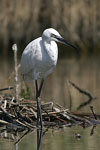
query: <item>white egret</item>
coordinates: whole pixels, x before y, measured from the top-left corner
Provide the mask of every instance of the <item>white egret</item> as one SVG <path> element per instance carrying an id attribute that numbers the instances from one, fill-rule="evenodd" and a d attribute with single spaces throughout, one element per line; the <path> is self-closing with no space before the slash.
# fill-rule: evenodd
<path id="1" fill-rule="evenodd" d="M 73 48 L 77 48 L 65 40 L 64 39 L 55 29 L 51 28 L 47 29 L 43 32 L 42 37 L 40 37 L 34 40 L 28 44 L 23 52 L 21 59 L 21 73 L 24 79 L 35 80 L 36 93 L 37 107 L 37 125 L 38 127 L 40 122 L 41 128 L 43 127 L 42 118 L 41 109 L 40 100 L 39 96 L 40 97 L 41 90 L 44 82 L 44 79 L 52 72 L 56 65 L 58 57 L 58 48 L 56 42 L 60 42 L 65 44 L 68 45 L 72 46 Z M 36 81 L 40 78 L 41 80 L 40 87 L 38 87 L 38 82 Z"/>

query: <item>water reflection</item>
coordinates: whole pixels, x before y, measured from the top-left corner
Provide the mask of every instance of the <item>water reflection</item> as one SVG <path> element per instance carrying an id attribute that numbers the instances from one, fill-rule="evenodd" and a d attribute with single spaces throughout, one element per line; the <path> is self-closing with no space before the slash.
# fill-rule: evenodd
<path id="1" fill-rule="evenodd" d="M 15 138 L 15 150 L 19 150 L 18 146 L 18 142 L 16 144 L 16 141 L 18 141 L 18 137 L 17 135 Z"/>
<path id="2" fill-rule="evenodd" d="M 66 150 L 73 149 L 77 150 L 79 149 L 84 150 L 85 147 L 85 150 L 92 150 L 96 149 L 98 150 L 100 146 L 99 137 L 100 137 L 99 133 L 100 129 L 100 126 L 93 127 L 91 128 L 87 128 L 83 129 L 83 128 L 79 126 L 76 126 L 72 128 L 56 128 L 50 129 L 44 134 L 45 131 L 43 130 L 38 130 L 40 129 L 30 132 L 29 131 L 27 135 L 23 134 L 20 139 L 20 133 L 16 134 L 13 134 L 13 136 L 8 133 L 6 133 L 6 137 L 5 140 L 2 140 L 0 136 L 0 146 L 2 150 L 6 150 L 4 149 L 10 150 L 14 150 L 12 149 L 19 150 L 36 150 L 34 149 L 41 150 Z M 8 135 L 13 138 L 13 142 L 9 139 L 8 141 L 7 136 Z M 15 145 L 14 143 L 15 141 Z"/>
<path id="3" fill-rule="evenodd" d="M 43 129 L 38 129 L 36 130 L 37 134 L 37 150 L 42 150 L 42 138 L 44 134 L 43 133 Z M 19 135 L 18 137 L 18 133 L 17 132 L 15 137 L 14 135 L 14 139 L 15 141 L 14 146 L 15 150 L 19 150 L 19 145 L 18 147 L 19 143 L 20 141 L 21 143 L 21 140 L 31 131 L 27 130 L 18 140 Z"/>
<path id="4" fill-rule="evenodd" d="M 37 129 L 37 150 L 41 150 L 42 148 L 41 149 L 42 143 L 43 130 L 41 129 Z"/>

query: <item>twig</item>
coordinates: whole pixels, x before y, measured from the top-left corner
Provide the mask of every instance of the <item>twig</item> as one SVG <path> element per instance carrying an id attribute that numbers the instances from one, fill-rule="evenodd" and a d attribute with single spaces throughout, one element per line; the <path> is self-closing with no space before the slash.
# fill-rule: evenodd
<path id="1" fill-rule="evenodd" d="M 59 104 L 55 102 L 53 102 L 56 106 L 63 110 L 65 109 Z"/>
<path id="2" fill-rule="evenodd" d="M 98 98 L 94 96 L 89 92 L 87 91 L 82 89 L 76 85 L 76 84 L 69 80 L 69 83 L 81 93 L 89 97 L 87 101 L 80 104 L 77 108 L 77 110 L 78 110 L 90 103 L 91 103 L 92 99 L 93 100 Z"/>
<path id="3" fill-rule="evenodd" d="M 15 44 L 13 44 L 12 49 L 14 52 L 14 56 L 15 70 L 15 92 L 16 102 L 19 103 L 19 92 L 18 87 L 19 89 L 18 84 L 18 74 L 17 61 L 17 50 L 18 52 L 17 45 Z"/>
<path id="4" fill-rule="evenodd" d="M 16 122 L 23 126 L 28 128 L 26 124 L 22 122 L 17 119 Z"/>
<path id="5" fill-rule="evenodd" d="M 93 106 L 90 106 L 91 112 L 92 110 L 93 115 L 96 120 L 98 119 L 94 111 Z"/>
<path id="6" fill-rule="evenodd" d="M 64 120 L 56 115 L 53 115 L 56 119 L 61 121 L 62 122 L 66 122 L 66 120 Z"/>
<path id="7" fill-rule="evenodd" d="M 6 88 L 1 88 L 0 91 L 9 90 L 14 89 L 14 87 L 12 86 L 10 86 Z"/>
<path id="8" fill-rule="evenodd" d="M 9 85 L 10 81 L 13 79 L 15 72 L 16 71 L 12 71 L 7 79 L 5 83 L 7 84 L 5 85 Z M 21 66 L 21 64 L 18 64 L 17 66 L 17 70 L 19 70 Z"/>
<path id="9" fill-rule="evenodd" d="M 0 124 L 3 124 L 8 125 L 9 123 L 9 122 L 2 120 L 0 120 Z"/>
<path id="10" fill-rule="evenodd" d="M 64 109 L 66 110 L 62 110 L 58 112 L 48 112 L 48 115 L 51 115 L 63 113 L 68 111 L 68 109 Z M 42 113 L 43 116 L 47 115 L 47 113 Z"/>

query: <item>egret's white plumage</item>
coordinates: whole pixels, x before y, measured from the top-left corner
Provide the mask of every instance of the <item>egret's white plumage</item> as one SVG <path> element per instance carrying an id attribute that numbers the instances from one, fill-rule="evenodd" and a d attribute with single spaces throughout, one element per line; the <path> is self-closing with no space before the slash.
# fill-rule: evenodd
<path id="1" fill-rule="evenodd" d="M 31 80 L 35 80 L 36 93 L 37 105 L 37 126 L 39 126 L 39 120 L 40 118 L 41 127 L 42 129 L 42 117 L 41 110 L 40 99 L 39 99 L 41 91 L 44 81 L 47 75 L 51 74 L 56 65 L 58 57 L 58 48 L 56 42 L 61 42 L 68 45 L 72 46 L 74 49 L 75 47 L 62 38 L 60 34 L 54 29 L 52 28 L 48 28 L 50 29 L 47 29 L 43 32 L 42 37 L 40 37 L 34 40 L 28 44 L 24 51 L 22 55 L 21 62 L 21 73 L 25 80 L 26 79 Z M 41 81 L 40 87 L 38 87 L 38 85 L 37 81 L 40 77 Z"/>
<path id="2" fill-rule="evenodd" d="M 34 40 L 28 44 L 24 51 L 22 55 L 21 62 L 21 74 L 25 77 L 23 78 L 37 80 L 39 78 L 44 78 L 49 74 L 52 72 L 56 65 L 58 57 L 58 49 L 57 45 L 55 41 L 59 41 L 52 36 L 53 35 L 55 35 L 61 37 L 59 33 L 55 30 L 51 28 L 49 29 L 47 29 L 43 32 L 42 37 L 40 37 Z"/>

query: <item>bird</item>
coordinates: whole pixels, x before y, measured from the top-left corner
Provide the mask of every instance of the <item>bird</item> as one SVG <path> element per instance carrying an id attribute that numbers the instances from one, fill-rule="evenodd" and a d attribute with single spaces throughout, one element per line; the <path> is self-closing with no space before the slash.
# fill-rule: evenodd
<path id="1" fill-rule="evenodd" d="M 56 30 L 52 28 L 48 28 L 43 31 L 42 36 L 37 38 L 29 43 L 24 50 L 21 57 L 21 74 L 24 80 L 28 80 L 33 81 L 34 79 L 35 83 L 36 94 L 37 106 L 37 124 L 38 128 L 40 124 L 41 128 L 43 128 L 42 114 L 41 110 L 40 97 L 41 92 L 45 78 L 50 74 L 51 74 L 56 66 L 58 58 L 58 49 L 57 42 L 59 42 L 70 46 L 76 49 L 76 46 L 74 46 L 63 38 Z M 41 80 L 40 85 L 39 87 L 38 82 L 39 78 Z"/>

